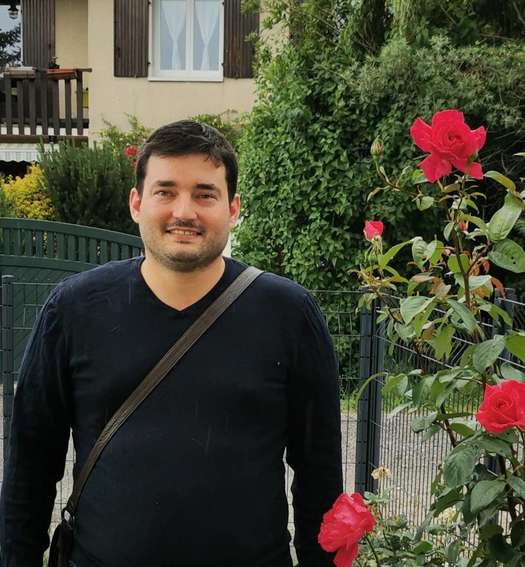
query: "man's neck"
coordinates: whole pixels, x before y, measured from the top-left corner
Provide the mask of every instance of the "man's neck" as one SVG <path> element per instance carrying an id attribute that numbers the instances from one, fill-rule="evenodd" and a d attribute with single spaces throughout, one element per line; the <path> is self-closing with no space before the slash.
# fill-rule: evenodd
<path id="1" fill-rule="evenodd" d="M 218 258 L 211 264 L 200 270 L 189 272 L 178 272 L 170 269 L 158 263 L 147 255 L 141 266 L 141 272 L 147 285 L 162 302 L 177 310 L 182 310 L 197 302 L 213 288 L 223 275 L 225 267 L 225 262 L 222 256 Z"/>

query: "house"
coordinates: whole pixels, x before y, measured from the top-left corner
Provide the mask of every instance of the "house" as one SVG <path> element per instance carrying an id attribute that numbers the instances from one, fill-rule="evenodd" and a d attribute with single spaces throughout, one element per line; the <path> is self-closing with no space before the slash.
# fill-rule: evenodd
<path id="1" fill-rule="evenodd" d="M 127 114 L 135 115 L 146 126 L 155 127 L 167 122 L 200 114 L 215 114 L 249 111 L 254 101 L 253 46 L 245 37 L 259 30 L 259 13 L 241 13 L 241 0 L 22 0 L 18 3 L 0 0 L 0 7 L 9 8 L 11 14 L 18 9 L 22 31 L 22 67 L 7 67 L 0 82 L 0 161 L 36 159 L 38 140 L 50 143 L 66 138 L 85 141 L 95 139 L 107 120 L 123 129 L 128 125 Z"/>

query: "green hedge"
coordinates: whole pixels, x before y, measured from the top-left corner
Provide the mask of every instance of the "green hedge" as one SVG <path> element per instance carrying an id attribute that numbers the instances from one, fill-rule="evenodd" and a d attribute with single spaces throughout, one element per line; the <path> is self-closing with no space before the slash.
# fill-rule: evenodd
<path id="1" fill-rule="evenodd" d="M 385 241 L 400 241 L 417 233 L 430 237 L 441 230 L 440 225 L 419 214 L 412 202 L 395 194 L 384 195 L 367 203 L 366 196 L 379 182 L 370 158 L 370 144 L 377 136 L 384 141 L 381 159 L 388 171 L 400 172 L 404 166 L 415 167 L 419 153 L 409 138 L 409 126 L 418 115 L 428 121 L 435 111 L 446 108 L 459 108 L 472 128 L 484 125 L 488 128 L 488 140 L 480 155 L 485 168 L 494 167 L 516 178 L 524 174 L 525 161 L 514 157 L 513 152 L 524 150 L 525 130 L 525 48 L 518 43 L 508 43 L 498 47 L 478 46 L 456 48 L 444 37 L 434 37 L 428 47 L 414 47 L 399 39 L 392 39 L 377 56 L 358 61 L 342 35 L 326 48 L 313 49 L 300 43 L 287 46 L 270 62 L 261 65 L 257 82 L 258 98 L 240 143 L 242 219 L 235 236 L 234 253 L 249 262 L 293 278 L 312 289 L 348 289 L 356 284 L 350 270 L 358 265 L 363 251 L 362 227 L 365 218 L 385 221 Z M 488 208 L 501 194 L 495 186 L 484 183 Z"/>

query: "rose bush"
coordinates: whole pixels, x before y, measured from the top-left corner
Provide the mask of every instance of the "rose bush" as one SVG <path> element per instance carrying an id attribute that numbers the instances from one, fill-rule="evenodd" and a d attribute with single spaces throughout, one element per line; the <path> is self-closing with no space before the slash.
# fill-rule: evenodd
<path id="1" fill-rule="evenodd" d="M 325 513 L 318 537 L 319 543 L 324 550 L 331 552 L 336 552 L 334 562 L 337 567 L 350 567 L 358 552 L 358 542 L 375 527 L 375 519 L 364 503 L 360 494 L 354 493 L 350 496 L 344 492 L 338 497 L 329 511 Z"/>
<path id="2" fill-rule="evenodd" d="M 525 383 L 519 382 L 515 380 L 506 380 L 495 386 L 487 385 L 484 394 L 483 400 L 476 415 L 476 419 L 484 429 L 491 433 L 498 434 L 515 427 L 525 430 Z"/>
<path id="3" fill-rule="evenodd" d="M 387 248 L 380 234 L 371 239 L 366 259 L 369 263 L 357 270 L 360 281 L 367 291 L 361 297 L 360 306 L 379 305 L 378 322 L 382 322 L 391 348 L 402 342 L 430 364 L 384 378 L 383 395 L 394 394 L 399 401 L 394 411 L 418 412 L 412 421 L 412 430 L 427 440 L 442 431 L 450 441 L 450 450 L 439 465 L 431 487 L 432 503 L 425 520 L 409 538 L 410 544 L 432 555 L 432 565 L 482 567 L 503 564 L 507 567 L 525 566 L 525 468 L 522 455 L 525 442 L 525 373 L 521 370 L 525 361 L 525 331 L 513 328 L 507 311 L 490 299 L 493 293 L 504 293 L 503 283 L 490 272 L 493 267 L 518 274 L 525 273 L 525 251 L 512 237 L 512 231 L 525 209 L 525 189 L 497 171 L 483 171 L 476 155 L 485 143 L 486 131 L 483 125 L 473 130 L 465 122 L 461 112 L 453 109 L 435 113 L 429 125 L 419 118 L 413 122 L 410 133 L 416 145 L 429 154 L 413 171 L 402 171 L 403 179 L 412 179 L 413 184 L 401 183 L 389 177 L 380 161 L 382 154 L 372 153 L 372 160 L 384 184 L 371 192 L 369 198 L 383 191 L 398 193 L 407 191 L 420 211 L 437 210 L 444 214 L 443 231 L 428 243 L 420 235 Z M 446 511 L 451 509 L 459 533 L 474 532 L 475 547 L 461 555 L 459 547 L 451 543 L 443 554 L 421 538 Z M 504 203 L 487 219 L 479 215 L 490 183 L 498 183 L 505 191 Z M 411 261 L 404 275 L 391 264 L 402 249 L 411 250 Z M 379 565 L 404 565 L 388 540 Z M 459 398 L 482 401 L 477 412 L 456 402 Z M 360 388 L 361 393 L 369 381 L 378 379 L 373 375 Z M 459 352 L 451 359 L 453 346 L 459 347 Z M 487 318 L 493 323 L 487 335 Z"/>

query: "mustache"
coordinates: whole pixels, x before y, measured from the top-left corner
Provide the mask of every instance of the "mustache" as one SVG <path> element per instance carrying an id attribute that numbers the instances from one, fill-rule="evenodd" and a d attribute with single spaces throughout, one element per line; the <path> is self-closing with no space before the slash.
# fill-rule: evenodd
<path id="1" fill-rule="evenodd" d="M 201 226 L 191 220 L 187 220 L 177 219 L 172 223 L 166 226 L 164 230 L 171 230 L 176 228 L 183 229 L 191 229 L 195 230 L 199 232 L 204 232 Z"/>

